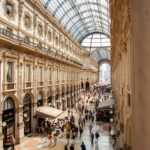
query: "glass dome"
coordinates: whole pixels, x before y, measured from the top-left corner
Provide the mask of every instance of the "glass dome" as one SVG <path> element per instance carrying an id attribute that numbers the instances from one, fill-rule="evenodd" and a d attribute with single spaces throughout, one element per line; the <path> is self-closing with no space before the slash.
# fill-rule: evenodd
<path id="1" fill-rule="evenodd" d="M 94 48 L 102 48 L 107 47 L 105 48 L 110 47 L 110 38 L 107 36 L 103 34 L 99 33 L 95 33 L 90 35 L 89 34 L 86 38 L 85 37 L 81 43 L 81 46 L 88 50 L 88 51 L 92 52 L 92 51 L 96 49 Z"/>

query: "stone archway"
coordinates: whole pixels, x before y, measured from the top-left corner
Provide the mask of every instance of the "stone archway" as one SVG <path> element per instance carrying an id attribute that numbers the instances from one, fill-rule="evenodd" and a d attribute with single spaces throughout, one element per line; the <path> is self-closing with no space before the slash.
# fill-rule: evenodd
<path id="1" fill-rule="evenodd" d="M 10 144 L 11 136 L 13 136 L 15 138 L 17 138 L 17 133 L 16 135 L 17 131 L 17 117 L 16 113 L 17 114 L 16 110 L 17 108 L 17 99 L 14 95 L 10 95 L 6 97 L 2 103 L 2 106 L 0 107 L 4 107 L 2 109 L 2 131 L 4 136 L 3 141 L 3 148 L 7 148 L 11 147 L 11 142 Z"/>
<path id="2" fill-rule="evenodd" d="M 24 135 L 26 136 L 30 134 L 31 134 L 31 122 L 32 116 L 31 118 L 32 114 L 32 102 L 33 104 L 32 94 L 30 93 L 26 93 L 23 100 L 23 114 L 24 128 Z"/>
<path id="3" fill-rule="evenodd" d="M 104 78 L 103 80 L 104 76 L 105 76 L 107 75 L 108 77 L 108 73 L 105 75 L 103 72 L 102 74 L 103 70 L 102 72 L 101 68 L 105 63 L 107 67 L 108 65 L 109 67 L 107 68 L 110 68 L 110 61 L 108 60 L 103 60 L 99 62 L 99 68 L 98 66 L 99 76 L 99 83 L 103 84 L 104 80 L 103 82 Z M 110 79 L 110 81 L 106 81 L 108 82 L 112 81 L 111 80 L 111 76 Z M 109 72 L 111 75 L 110 71 L 111 73 L 111 68 Z M 110 75 L 109 74 L 109 76 L 110 76 Z"/>

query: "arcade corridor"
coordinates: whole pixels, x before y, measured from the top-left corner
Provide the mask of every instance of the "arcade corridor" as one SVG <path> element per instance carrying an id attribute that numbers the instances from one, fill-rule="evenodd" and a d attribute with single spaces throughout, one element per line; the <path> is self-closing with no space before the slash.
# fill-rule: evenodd
<path id="1" fill-rule="evenodd" d="M 42 143 L 49 144 L 46 146 L 42 146 L 42 149 L 64 149 L 65 144 L 67 144 L 67 138 L 70 139 L 66 149 L 73 143 L 76 149 L 80 149 L 85 150 L 83 140 L 87 150 L 112 150 L 150 150 L 150 120 L 148 116 L 150 109 L 150 72 L 149 68 L 150 64 L 150 5 L 150 1 L 146 0 L 1 0 L 0 3 L 0 150 L 19 149 L 35 150 L 41 148 Z M 83 127 L 83 124 L 86 115 L 94 120 L 88 120 Z M 91 121 L 94 128 L 93 133 L 88 131 Z M 79 138 L 79 130 L 83 131 L 83 135 Z M 85 113 L 86 108 L 86 104 L 89 110 Z M 95 136 L 99 134 L 95 143 Z M 93 147 L 91 141 L 94 137 Z M 51 146 L 56 142 L 56 147 Z"/>

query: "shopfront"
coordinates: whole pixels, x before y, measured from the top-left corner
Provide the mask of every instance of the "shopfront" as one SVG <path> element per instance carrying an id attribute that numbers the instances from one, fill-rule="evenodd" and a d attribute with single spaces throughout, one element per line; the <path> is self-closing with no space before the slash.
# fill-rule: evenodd
<path id="1" fill-rule="evenodd" d="M 10 97 L 8 97 L 4 102 L 3 108 L 2 121 L 2 130 L 4 137 L 3 141 L 3 145 L 4 149 L 6 149 L 10 147 L 11 145 L 12 135 L 15 139 L 15 106 L 14 99 Z"/>
<path id="2" fill-rule="evenodd" d="M 43 106 L 44 102 L 43 99 L 43 95 L 41 91 L 37 93 L 37 107 Z M 39 117 L 38 120 L 38 126 L 41 127 L 42 123 L 44 120 L 44 119 Z"/>
<path id="3" fill-rule="evenodd" d="M 64 97 L 64 91 L 62 94 L 62 110 L 65 111 L 66 109 L 66 101 Z"/>
<path id="4" fill-rule="evenodd" d="M 48 102 L 47 103 L 49 107 L 53 107 L 52 102 L 52 96 L 49 96 L 48 98 Z"/>
<path id="5" fill-rule="evenodd" d="M 23 102 L 23 114 L 24 128 L 24 135 L 26 136 L 30 134 L 31 134 L 31 96 L 28 92 L 24 97 Z"/>
<path id="6" fill-rule="evenodd" d="M 70 99 L 69 92 L 68 90 L 66 94 L 67 96 L 67 108 L 70 108 Z"/>
<path id="7" fill-rule="evenodd" d="M 56 99 L 56 103 L 57 109 L 60 109 L 60 105 L 59 98 L 59 94 L 57 93 L 55 97 Z"/>

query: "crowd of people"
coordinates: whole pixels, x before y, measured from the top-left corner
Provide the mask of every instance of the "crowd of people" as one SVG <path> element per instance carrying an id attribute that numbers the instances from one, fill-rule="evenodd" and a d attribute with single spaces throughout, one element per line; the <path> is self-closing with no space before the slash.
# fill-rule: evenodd
<path id="1" fill-rule="evenodd" d="M 75 144 L 75 140 L 78 138 L 82 139 L 82 135 L 85 127 L 85 125 L 89 125 L 89 128 L 91 143 L 92 146 L 95 140 L 95 143 L 98 143 L 99 133 L 99 131 L 93 131 L 94 122 L 96 119 L 96 114 L 99 104 L 101 95 L 98 93 L 100 93 L 99 89 L 94 89 L 90 91 L 85 93 L 82 93 L 83 96 L 78 99 L 76 105 L 74 105 L 74 108 L 70 109 L 68 109 L 68 116 L 63 119 L 59 120 L 55 121 L 57 120 L 49 121 L 51 120 L 43 121 L 41 124 L 42 130 L 38 130 L 37 128 L 37 132 L 47 133 L 45 134 L 47 134 L 51 144 L 52 144 L 52 139 L 55 147 L 57 140 L 57 132 L 54 134 L 52 134 L 54 130 L 60 131 L 67 140 L 68 141 L 64 146 L 64 150 L 74 150 Z M 81 143 L 81 150 L 86 150 L 86 147 L 83 141 Z"/>
<path id="2" fill-rule="evenodd" d="M 74 140 L 79 136 L 81 139 L 83 132 L 83 131 L 85 127 L 86 123 L 89 123 L 89 129 L 91 141 L 92 146 L 95 138 L 95 142 L 98 142 L 99 135 L 99 131 L 96 131 L 95 133 L 92 131 L 94 122 L 95 120 L 95 113 L 96 113 L 95 109 L 92 109 L 98 107 L 98 99 L 92 99 L 91 97 L 96 95 L 96 92 L 89 92 L 87 93 L 86 94 L 86 100 L 81 98 L 78 101 L 76 105 L 75 111 L 78 115 L 78 121 L 77 123 L 73 122 L 70 121 L 67 126 L 67 131 L 66 138 L 68 139 L 72 138 L 72 140 Z M 86 150 L 86 147 L 83 141 L 81 145 L 81 150 Z M 69 142 L 65 145 L 64 149 L 67 150 L 68 150 L 69 146 Z M 70 144 L 70 150 L 74 150 L 74 144 Z M 68 110 L 68 116 L 70 116 L 70 113 L 73 114 L 69 111 L 71 110 Z M 91 110 L 91 107 L 88 107 L 87 104 L 90 104 L 88 105 L 93 106 Z M 75 121 L 74 118 L 73 120 Z M 84 97 L 85 99 L 85 96 Z M 70 118 L 71 120 L 71 117 Z"/>

